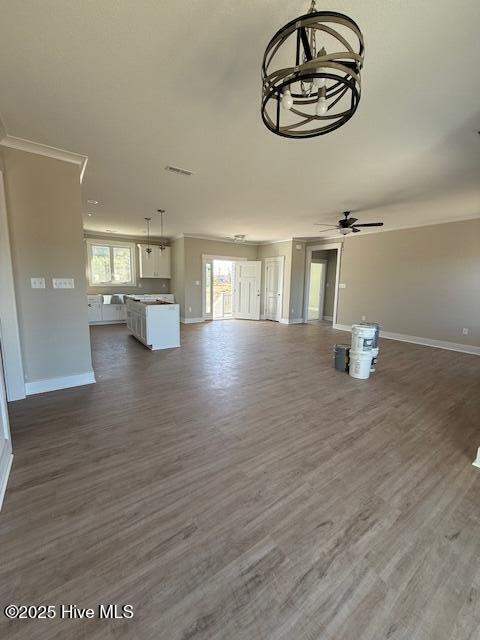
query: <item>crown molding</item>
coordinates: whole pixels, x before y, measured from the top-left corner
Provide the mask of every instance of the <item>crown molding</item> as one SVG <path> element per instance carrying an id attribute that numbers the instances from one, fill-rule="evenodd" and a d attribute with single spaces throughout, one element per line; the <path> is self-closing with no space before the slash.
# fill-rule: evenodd
<path id="1" fill-rule="evenodd" d="M 0 145 L 5 147 L 27 152 L 75 164 L 80 167 L 80 182 L 82 183 L 86 167 L 88 160 L 88 156 L 53 147 L 25 139 L 9 135 L 5 133 L 0 139 Z M 0 121 L 0 137 L 4 127 Z"/>

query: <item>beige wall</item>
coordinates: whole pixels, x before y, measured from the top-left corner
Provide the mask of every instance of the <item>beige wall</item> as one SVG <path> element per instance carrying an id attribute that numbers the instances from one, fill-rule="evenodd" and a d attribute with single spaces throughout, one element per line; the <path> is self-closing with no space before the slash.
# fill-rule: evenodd
<path id="1" fill-rule="evenodd" d="M 184 300 L 185 311 L 184 316 L 186 319 L 202 317 L 202 255 L 212 255 L 230 257 L 242 257 L 252 261 L 257 259 L 257 245 L 239 244 L 194 238 L 184 237 L 184 244 L 185 268 L 185 302 Z"/>
<path id="2" fill-rule="evenodd" d="M 258 245 L 257 255 L 257 259 L 262 261 L 262 286 L 261 309 L 261 314 L 264 315 L 264 296 L 263 296 L 265 277 L 265 265 L 264 261 L 266 258 L 283 256 L 285 258 L 284 263 L 283 299 L 282 310 L 282 318 L 289 319 L 290 288 L 291 282 L 292 241 L 285 241 L 262 245 Z"/>
<path id="3" fill-rule="evenodd" d="M 303 309 L 304 301 L 305 271 L 306 253 L 305 244 L 297 241 L 293 241 L 292 245 L 291 278 L 289 307 L 289 319 L 297 321 L 303 319 L 304 307 Z"/>
<path id="4" fill-rule="evenodd" d="M 90 372 L 92 370 L 86 300 L 86 288 L 79 169 L 77 165 L 12 149 L 4 149 L 5 183 L 13 267 L 25 379 L 29 382 Z M 53 290 L 51 277 L 66 277 L 75 279 L 75 288 L 71 290 Z M 32 276 L 45 277 L 47 289 L 31 289 L 30 282 Z"/>
<path id="5" fill-rule="evenodd" d="M 117 234 L 109 236 L 104 235 L 100 236 L 86 231 L 85 238 L 114 241 L 131 242 L 135 245 L 136 272 L 137 276 L 137 286 L 127 286 L 123 285 L 115 286 L 104 286 L 100 287 L 94 286 L 90 286 L 87 278 L 87 293 L 92 294 L 107 294 L 122 293 L 133 294 L 156 293 L 170 293 L 171 284 L 169 279 L 149 278 L 139 278 L 140 271 L 139 266 L 139 255 L 137 243 L 146 243 L 145 237 L 122 236 Z M 87 262 L 87 254 L 85 245 L 85 265 Z M 152 240 L 151 245 L 159 244 Z"/>
<path id="6" fill-rule="evenodd" d="M 345 238 L 341 263 L 341 282 L 346 284 L 346 288 L 339 291 L 339 305 L 338 324 L 351 324 L 366 316 L 368 320 L 380 322 L 384 331 L 469 345 L 480 346 L 480 219 L 417 228 Z M 469 335 L 462 335 L 462 327 L 469 328 Z"/>
<path id="7" fill-rule="evenodd" d="M 175 300 L 180 306 L 180 317 L 185 318 L 185 242 L 183 237 L 177 239 L 172 243 L 171 256 L 171 266 L 172 272 L 171 287 L 171 291 L 175 296 Z"/>

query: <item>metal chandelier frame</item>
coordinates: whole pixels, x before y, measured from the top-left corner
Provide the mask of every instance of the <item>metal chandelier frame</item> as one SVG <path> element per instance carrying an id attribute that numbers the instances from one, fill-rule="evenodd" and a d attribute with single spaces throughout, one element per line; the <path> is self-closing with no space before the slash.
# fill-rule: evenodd
<path id="1" fill-rule="evenodd" d="M 346 15 L 329 11 L 316 11 L 313 1 L 310 11 L 288 23 L 275 34 L 267 46 L 262 63 L 262 98 L 261 113 L 263 121 L 269 130 L 278 135 L 290 138 L 308 138 L 326 134 L 342 126 L 354 115 L 361 97 L 361 71 L 364 59 L 364 40 L 358 25 Z M 278 68 L 277 61 L 291 37 L 295 37 L 295 63 L 291 66 Z M 326 33 L 339 44 L 339 50 L 328 54 L 323 47 L 317 55 L 316 38 Z M 291 93 L 293 104 L 282 121 L 282 98 L 287 88 Z M 321 96 L 326 100 L 327 112 L 321 115 L 316 114 L 315 105 Z M 321 79 L 324 87 L 315 87 L 315 78 Z M 348 37 L 337 30 L 339 25 Z"/>

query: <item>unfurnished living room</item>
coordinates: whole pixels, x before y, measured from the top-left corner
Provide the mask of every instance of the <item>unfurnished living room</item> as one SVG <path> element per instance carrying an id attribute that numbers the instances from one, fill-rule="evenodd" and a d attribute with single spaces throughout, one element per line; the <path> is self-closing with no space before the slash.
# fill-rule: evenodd
<path id="1" fill-rule="evenodd" d="M 0 0 L 0 638 L 21 640 L 480 640 L 480 37 L 480 4 L 475 0 L 328 0 L 189 0 Z"/>

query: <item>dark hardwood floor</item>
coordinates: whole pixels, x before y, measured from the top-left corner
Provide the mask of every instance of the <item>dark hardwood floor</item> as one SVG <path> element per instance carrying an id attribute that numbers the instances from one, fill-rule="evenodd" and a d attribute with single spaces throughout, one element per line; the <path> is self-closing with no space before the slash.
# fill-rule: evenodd
<path id="1" fill-rule="evenodd" d="M 110 639 L 147 640 L 472 640 L 480 638 L 480 471 L 470 466 L 480 442 L 480 357 L 385 340 L 381 345 L 377 374 L 367 382 L 354 380 L 332 368 L 332 344 L 349 340 L 349 335 L 322 326 L 240 321 L 222 321 L 182 327 L 182 348 L 150 353 L 120 326 L 97 327 L 91 330 L 97 385 L 39 395 L 10 405 L 15 459 L 0 521 L 0 604 L 72 604 L 85 608 L 104 603 L 133 604 L 133 620 L 7 620 L 0 611 L 0 637 L 10 640 Z"/>

